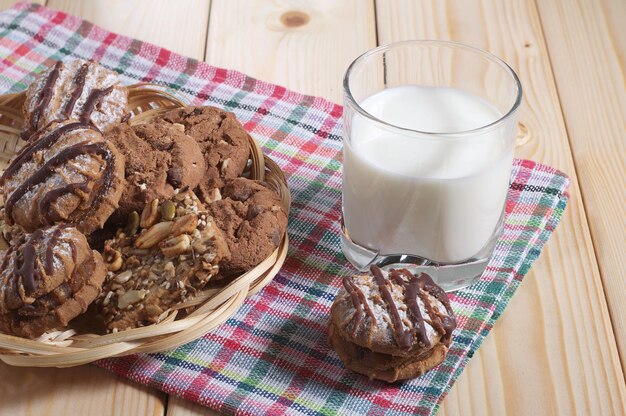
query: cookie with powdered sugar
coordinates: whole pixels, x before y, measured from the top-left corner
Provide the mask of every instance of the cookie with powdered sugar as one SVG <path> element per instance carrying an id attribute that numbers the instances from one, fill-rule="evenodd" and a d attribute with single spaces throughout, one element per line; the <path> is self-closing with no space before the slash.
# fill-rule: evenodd
<path id="1" fill-rule="evenodd" d="M 425 273 L 415 275 L 406 269 L 384 270 L 372 265 L 371 273 L 344 278 L 342 287 L 331 308 L 330 341 L 347 368 L 374 378 L 390 381 L 418 376 L 438 364 L 445 358 L 456 324 L 456 320 L 445 292 Z"/>
<path id="2" fill-rule="evenodd" d="M 0 193 L 5 200 L 4 213 L 5 222 L 10 225 L 18 224 L 27 231 L 33 231 L 40 227 L 60 223 L 74 224 L 81 232 L 88 234 L 101 227 L 117 207 L 124 187 L 124 158 L 117 150 L 113 144 L 104 140 L 101 133 L 92 125 L 88 123 L 70 121 L 62 124 L 53 124 L 46 130 L 38 133 L 36 140 L 29 142 L 13 159 L 0 178 Z"/>
<path id="3" fill-rule="evenodd" d="M 74 120 L 92 124 L 98 129 L 103 132 L 112 126 L 119 123 L 129 112 L 127 107 L 128 99 L 128 91 L 121 83 L 117 73 L 107 69 L 95 62 L 78 59 L 63 62 L 59 61 L 38 75 L 34 82 L 28 88 L 23 110 L 24 116 L 24 125 L 22 138 L 30 140 L 36 132 L 46 128 L 50 123 Z"/>
<path id="4" fill-rule="evenodd" d="M 90 303 L 97 297 L 106 274 L 106 266 L 100 254 L 91 250 L 84 235 L 72 226 L 63 224 L 36 230 L 33 234 L 24 235 L 7 250 L 0 253 L 0 331 L 8 334 L 30 338 L 36 338 L 48 330 L 66 326 L 69 321 L 85 311 Z"/>

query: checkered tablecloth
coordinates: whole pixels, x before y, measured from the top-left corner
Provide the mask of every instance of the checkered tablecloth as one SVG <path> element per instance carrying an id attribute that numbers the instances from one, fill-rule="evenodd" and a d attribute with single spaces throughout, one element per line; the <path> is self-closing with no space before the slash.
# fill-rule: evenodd
<path id="1" fill-rule="evenodd" d="M 36 5 L 22 4 L 0 14 L 0 93 L 21 91 L 33 80 L 33 73 L 60 60 L 76 57 L 100 60 L 101 64 L 120 73 L 124 83 L 153 82 L 169 87 L 179 98 L 190 103 L 213 105 L 232 111 L 286 173 L 293 198 L 289 229 L 291 247 L 283 269 L 264 290 L 247 300 L 239 312 L 214 331 L 175 350 L 151 355 L 137 355 L 102 361 L 101 366 L 136 381 L 226 413 L 253 414 L 433 414 L 449 389 L 493 326 L 558 223 L 567 202 L 568 176 L 549 167 L 526 160 L 516 160 L 507 205 L 506 227 L 488 267 L 478 283 L 451 296 L 459 326 L 446 361 L 421 378 L 393 385 L 372 381 L 346 370 L 327 342 L 328 311 L 344 274 L 352 273 L 339 249 L 340 220 L 342 107 L 318 97 L 305 96 L 236 72 L 219 68 L 184 57 L 154 45 L 111 33 L 78 18 Z"/>

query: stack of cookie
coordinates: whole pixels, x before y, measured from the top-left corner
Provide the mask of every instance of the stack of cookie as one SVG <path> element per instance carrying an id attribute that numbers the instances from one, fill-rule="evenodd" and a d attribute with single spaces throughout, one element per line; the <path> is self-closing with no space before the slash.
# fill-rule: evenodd
<path id="1" fill-rule="evenodd" d="M 331 319 L 329 331 L 329 341 L 347 368 L 375 379 L 391 382 L 420 376 L 442 362 L 446 356 L 456 322 L 446 293 L 426 274 L 415 275 L 406 269 L 384 271 L 373 265 L 369 274 L 343 278 L 343 285 L 331 308 Z"/>
<path id="2" fill-rule="evenodd" d="M 232 114 L 213 107 L 189 107 L 173 110 L 142 125 L 129 124 L 128 91 L 120 82 L 117 74 L 91 61 L 59 62 L 39 75 L 26 94 L 23 135 L 26 144 L 0 177 L 0 193 L 5 201 L 1 214 L 3 246 L 0 256 L 0 332 L 34 339 L 50 329 L 65 327 L 78 315 L 91 331 L 99 324 L 102 332 L 115 332 L 158 322 L 170 308 L 193 297 L 211 281 L 238 276 L 256 266 L 279 246 L 286 230 L 287 214 L 279 196 L 262 183 L 241 177 L 249 160 L 248 134 Z"/>

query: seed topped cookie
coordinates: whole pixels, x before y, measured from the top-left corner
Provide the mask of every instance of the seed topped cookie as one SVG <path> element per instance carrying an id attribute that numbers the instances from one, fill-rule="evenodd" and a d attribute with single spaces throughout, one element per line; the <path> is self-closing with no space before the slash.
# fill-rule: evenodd
<path id="1" fill-rule="evenodd" d="M 249 147 L 248 134 L 234 114 L 214 107 L 196 107 L 191 106 L 173 110 L 162 116 L 164 121 L 183 125 L 186 134 L 192 137 L 198 144 L 204 156 L 206 168 L 204 178 L 200 186 L 200 197 L 204 200 L 215 188 L 220 189 L 224 186 L 225 180 L 240 177 L 245 168 L 250 154 Z"/>
<path id="2" fill-rule="evenodd" d="M 177 191 L 171 200 L 160 201 L 155 199 L 145 207 L 141 215 L 131 214 L 126 229 L 119 230 L 114 238 L 106 242 L 103 255 L 109 271 L 101 296 L 94 303 L 94 308 L 108 331 L 117 331 L 156 323 L 163 312 L 175 305 L 192 297 L 208 283 L 210 279 L 218 273 L 220 260 L 229 257 L 229 250 L 220 230 L 194 193 L 190 191 Z"/>
<path id="3" fill-rule="evenodd" d="M 33 134 L 47 127 L 50 123 L 71 120 L 93 124 L 99 131 L 104 131 L 113 125 L 119 123 L 128 112 L 127 104 L 128 98 L 127 90 L 121 83 L 116 72 L 108 70 L 95 62 L 78 59 L 62 62 L 60 61 L 40 74 L 27 90 L 24 108 L 24 129 L 22 137 L 28 141 Z"/>
<path id="4" fill-rule="evenodd" d="M 58 225 L 47 228 L 41 228 L 29 235 L 25 235 L 0 256 L 0 331 L 21 337 L 36 338 L 47 330 L 67 325 L 69 321 L 86 310 L 88 306 L 98 295 L 106 273 L 106 268 L 100 254 L 91 250 L 83 234 L 75 228 L 68 225 Z"/>
<path id="5" fill-rule="evenodd" d="M 9 225 L 18 224 L 28 231 L 33 231 L 39 227 L 63 222 L 74 224 L 82 232 L 87 234 L 101 227 L 116 208 L 124 187 L 124 160 L 113 144 L 105 141 L 99 131 L 91 125 L 83 122 L 66 122 L 61 124 L 53 124 L 46 130 L 42 131 L 18 153 L 0 178 L 0 190 L 5 202 L 5 220 Z"/>

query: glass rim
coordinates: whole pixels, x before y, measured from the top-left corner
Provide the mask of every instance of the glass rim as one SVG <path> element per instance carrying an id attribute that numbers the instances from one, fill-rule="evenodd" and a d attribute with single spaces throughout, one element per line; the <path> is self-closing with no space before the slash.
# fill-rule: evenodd
<path id="1" fill-rule="evenodd" d="M 473 46 L 458 42 L 426 39 L 427 40 L 406 40 L 385 44 L 369 50 L 355 58 L 347 69 L 344 76 L 343 83 L 343 88 L 345 97 L 358 113 L 374 122 L 394 130 L 399 130 L 406 133 L 413 133 L 428 136 L 462 136 L 479 134 L 483 132 L 491 129 L 503 123 L 517 111 L 522 101 L 522 85 L 516 73 L 504 60 L 493 54 Z M 408 46 L 415 45 L 419 46 L 430 45 L 450 47 L 456 49 L 461 49 L 468 50 L 498 65 L 506 71 L 512 78 L 517 89 L 515 101 L 511 107 L 506 113 L 496 120 L 488 124 L 468 130 L 434 132 L 430 131 L 425 131 L 399 126 L 385 121 L 373 115 L 361 107 L 352 94 L 349 84 L 350 76 L 354 69 L 366 59 L 370 57 L 384 52 L 400 46 Z"/>

